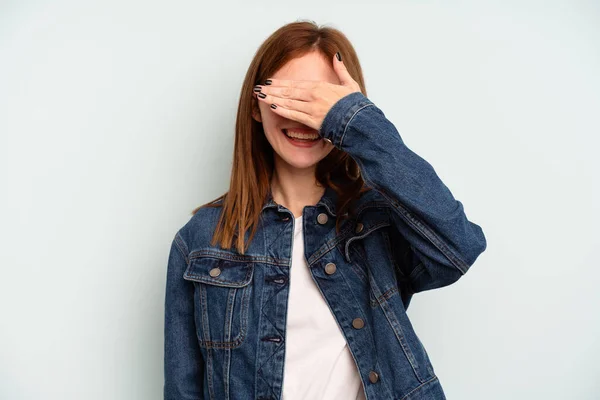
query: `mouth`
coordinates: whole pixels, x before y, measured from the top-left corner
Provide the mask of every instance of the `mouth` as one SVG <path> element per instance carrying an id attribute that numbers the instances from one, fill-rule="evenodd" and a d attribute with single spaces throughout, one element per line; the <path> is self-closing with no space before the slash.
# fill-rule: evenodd
<path id="1" fill-rule="evenodd" d="M 282 133 L 290 139 L 294 141 L 303 142 L 315 142 L 323 138 L 314 130 L 312 130 L 293 128 L 295 129 L 282 129 Z"/>

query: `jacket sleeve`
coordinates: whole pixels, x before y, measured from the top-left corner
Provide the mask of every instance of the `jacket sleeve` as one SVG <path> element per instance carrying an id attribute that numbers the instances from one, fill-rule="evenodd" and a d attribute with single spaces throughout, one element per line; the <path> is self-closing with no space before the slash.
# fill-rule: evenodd
<path id="1" fill-rule="evenodd" d="M 456 200 L 430 164 L 406 146 L 396 128 L 376 105 L 360 92 L 353 92 L 335 103 L 325 117 L 319 131 L 323 137 L 330 140 L 334 146 L 348 153 L 357 163 L 366 184 L 379 192 L 389 202 L 391 219 L 397 234 L 392 242 L 394 246 L 393 252 L 401 277 L 413 293 L 449 285 L 463 276 L 486 247 L 486 239 L 480 226 L 468 220 L 461 202 Z"/>
<path id="2" fill-rule="evenodd" d="M 192 282 L 183 279 L 183 274 L 187 265 L 187 248 L 178 231 L 172 242 L 168 259 L 165 302 L 164 337 L 164 400 L 193 400 L 203 399 L 204 363 L 197 339 L 194 315 L 194 287 Z"/>

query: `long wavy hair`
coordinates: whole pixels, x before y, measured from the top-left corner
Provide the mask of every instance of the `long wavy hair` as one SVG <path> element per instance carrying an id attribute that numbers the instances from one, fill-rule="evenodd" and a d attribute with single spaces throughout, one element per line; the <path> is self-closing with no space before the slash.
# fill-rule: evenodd
<path id="1" fill-rule="evenodd" d="M 247 71 L 241 90 L 236 121 L 233 161 L 229 191 L 213 200 L 194 209 L 192 215 L 204 207 L 219 207 L 223 208 L 211 242 L 212 247 L 219 243 L 221 248 L 229 249 L 235 244 L 237 253 L 244 254 L 256 231 L 260 214 L 269 194 L 274 165 L 274 151 L 266 137 L 262 125 L 252 118 L 252 110 L 258 110 L 258 100 L 252 96 L 253 87 L 275 73 L 289 61 L 310 52 L 317 51 L 330 60 L 337 51 L 341 53 L 346 67 L 353 79 L 358 83 L 363 94 L 367 96 L 362 70 L 356 52 L 347 37 L 337 29 L 324 25 L 320 27 L 313 21 L 298 20 L 283 26 L 270 35 L 257 50 Z M 320 185 L 334 189 L 338 197 L 336 207 L 336 229 L 338 233 L 343 219 L 354 215 L 353 202 L 365 191 L 371 190 L 364 184 L 358 165 L 346 152 L 333 148 L 329 154 L 316 165 L 316 180 Z M 246 231 L 250 231 L 248 242 L 245 242 Z"/>

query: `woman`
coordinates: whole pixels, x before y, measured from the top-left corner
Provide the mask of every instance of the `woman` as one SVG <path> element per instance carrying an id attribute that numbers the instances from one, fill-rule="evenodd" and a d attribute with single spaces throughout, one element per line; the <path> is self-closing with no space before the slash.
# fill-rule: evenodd
<path id="1" fill-rule="evenodd" d="M 271 35 L 257 51 L 245 78 L 238 107 L 232 174 L 228 193 L 194 210 L 192 219 L 175 234 L 169 257 L 165 305 L 165 399 L 445 399 L 444 393 L 425 349 L 413 329 L 406 312 L 413 293 L 445 286 L 457 281 L 487 247 L 482 228 L 467 219 L 461 202 L 456 200 L 429 163 L 410 150 L 382 111 L 367 96 L 359 60 L 350 42 L 339 30 L 301 21 L 283 26 Z"/>

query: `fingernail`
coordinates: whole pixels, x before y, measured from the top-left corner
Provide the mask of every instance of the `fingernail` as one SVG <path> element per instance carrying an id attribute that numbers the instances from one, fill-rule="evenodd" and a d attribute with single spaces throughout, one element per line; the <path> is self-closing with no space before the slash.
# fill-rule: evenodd
<path id="1" fill-rule="evenodd" d="M 342 58 L 340 52 L 336 52 L 336 56 L 338 60 L 338 61 L 342 61 Z"/>
<path id="2" fill-rule="evenodd" d="M 261 92 L 261 93 L 258 94 L 258 97 L 263 98 L 263 100 L 266 96 L 266 94 L 265 94 Z"/>
<path id="3" fill-rule="evenodd" d="M 265 81 L 265 85 L 271 85 L 272 81 L 269 79 Z"/>
<path id="4" fill-rule="evenodd" d="M 276 109 L 277 107 L 277 105 L 275 104 L 271 104 L 271 108 Z"/>
<path id="5" fill-rule="evenodd" d="M 260 92 L 261 90 L 261 86 L 258 85 L 254 87 L 253 91 L 256 92 Z"/>

